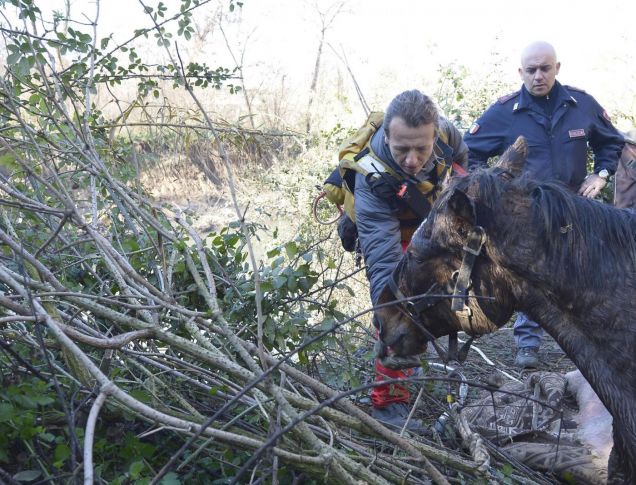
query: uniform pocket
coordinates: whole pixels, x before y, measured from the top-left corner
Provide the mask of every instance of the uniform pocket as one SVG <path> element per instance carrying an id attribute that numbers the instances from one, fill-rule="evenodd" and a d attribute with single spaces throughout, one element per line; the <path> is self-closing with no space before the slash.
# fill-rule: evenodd
<path id="1" fill-rule="evenodd" d="M 565 156 L 574 162 L 584 160 L 587 162 L 588 151 L 588 147 L 587 138 L 584 136 L 579 136 L 581 137 L 568 138 L 565 143 Z"/>
<path id="2" fill-rule="evenodd" d="M 570 186 L 573 190 L 577 190 L 587 175 L 588 155 L 588 145 L 586 136 L 567 137 L 563 144 L 562 160 L 555 160 L 559 173 L 558 178 Z"/>

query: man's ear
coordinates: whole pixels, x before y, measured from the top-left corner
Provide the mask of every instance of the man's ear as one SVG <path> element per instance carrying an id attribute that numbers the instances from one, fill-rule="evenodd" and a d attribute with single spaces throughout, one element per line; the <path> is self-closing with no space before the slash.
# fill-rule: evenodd
<path id="1" fill-rule="evenodd" d="M 472 226 L 476 225 L 476 214 L 475 205 L 472 199 L 464 192 L 456 188 L 451 193 L 448 203 L 448 207 L 453 215 L 458 220 L 460 224 Z"/>
<path id="2" fill-rule="evenodd" d="M 522 172 L 525 165 L 528 153 L 528 148 L 526 140 L 523 136 L 519 136 L 516 140 L 501 156 L 495 166 L 504 170 L 511 174 L 514 177 L 519 176 Z"/>

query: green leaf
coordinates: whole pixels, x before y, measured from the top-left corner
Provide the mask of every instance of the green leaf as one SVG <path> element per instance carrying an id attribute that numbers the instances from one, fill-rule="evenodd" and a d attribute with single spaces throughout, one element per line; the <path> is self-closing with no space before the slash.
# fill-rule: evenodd
<path id="1" fill-rule="evenodd" d="M 13 405 L 9 403 L 0 403 L 0 422 L 5 422 L 10 421 L 14 418 L 15 414 L 15 410 Z"/>
<path id="2" fill-rule="evenodd" d="M 275 289 L 279 289 L 284 285 L 287 283 L 287 278 L 283 276 L 278 276 L 273 279 L 273 286 Z"/>
<path id="3" fill-rule="evenodd" d="M 150 393 L 145 390 L 141 389 L 135 389 L 131 391 L 130 390 L 130 395 L 136 399 L 142 402 L 147 403 L 151 402 L 151 397 Z"/>
<path id="4" fill-rule="evenodd" d="M 48 395 L 35 395 L 37 396 L 32 396 L 33 401 L 38 404 L 44 406 L 48 405 L 56 401 L 55 400 L 55 399 Z"/>
<path id="5" fill-rule="evenodd" d="M 288 287 L 291 291 L 295 291 L 298 287 L 298 281 L 296 277 L 292 276 L 291 275 L 288 279 Z"/>
<path id="6" fill-rule="evenodd" d="M 55 435 L 52 434 L 47 432 L 43 432 L 38 435 L 38 438 L 48 443 L 53 443 L 51 442 L 55 441 Z"/>
<path id="7" fill-rule="evenodd" d="M 144 467 L 144 463 L 141 461 L 136 461 L 131 464 L 129 470 L 130 477 L 134 479 L 138 478 L 140 474 Z"/>
<path id="8" fill-rule="evenodd" d="M 171 473 L 166 474 L 164 478 L 160 481 L 160 485 L 179 485 L 182 483 L 179 479 L 177 474 L 173 472 L 169 472 Z"/>
<path id="9" fill-rule="evenodd" d="M 17 473 L 13 477 L 16 481 L 23 482 L 27 482 L 32 481 L 40 477 L 41 473 L 39 470 L 26 470 Z"/>
<path id="10" fill-rule="evenodd" d="M 505 463 L 502 467 L 501 472 L 506 476 L 511 476 L 512 472 L 514 471 L 513 467 L 509 463 Z"/>
<path id="11" fill-rule="evenodd" d="M 280 248 L 274 248 L 266 253 L 268 258 L 271 258 L 280 254 Z"/>
<path id="12" fill-rule="evenodd" d="M 3 168 L 5 171 L 10 172 L 21 169 L 13 154 L 9 153 L 0 157 L 0 168 Z"/>
<path id="13" fill-rule="evenodd" d="M 20 75 L 25 75 L 29 73 L 31 66 L 31 64 L 28 57 L 21 57 L 18 62 L 15 66 L 14 68 L 16 73 Z"/>
<path id="14" fill-rule="evenodd" d="M 272 282 L 270 281 L 262 281 L 260 284 L 261 291 L 265 292 L 270 291 L 274 288 Z"/>
<path id="15" fill-rule="evenodd" d="M 54 454 L 55 460 L 61 462 L 65 461 L 70 457 L 71 453 L 71 451 L 68 445 L 64 443 L 61 443 L 56 446 Z"/>
<path id="16" fill-rule="evenodd" d="M 290 259 L 294 258 L 298 253 L 298 248 L 297 244 L 293 241 L 289 241 L 285 246 L 285 248 L 288 258 Z"/>
<path id="17" fill-rule="evenodd" d="M 7 65 L 12 65 L 17 63 L 22 54 L 19 52 L 15 52 L 17 53 L 13 53 L 8 56 L 6 61 Z"/>
<path id="18" fill-rule="evenodd" d="M 298 355 L 299 363 L 302 365 L 307 365 L 309 364 L 309 360 L 306 351 L 302 350 L 300 350 L 299 352 L 298 350 Z"/>

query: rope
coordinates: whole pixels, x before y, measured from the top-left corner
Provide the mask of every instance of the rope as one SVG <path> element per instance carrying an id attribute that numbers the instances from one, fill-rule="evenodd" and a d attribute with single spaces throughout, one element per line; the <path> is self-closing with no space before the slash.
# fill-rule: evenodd
<path id="1" fill-rule="evenodd" d="M 321 220 L 318 214 L 318 205 L 321 199 L 323 199 L 326 195 L 325 191 L 321 191 L 316 197 L 313 202 L 312 207 L 312 212 L 316 222 L 322 225 L 330 225 L 338 221 L 344 212 L 342 208 L 339 204 L 335 204 L 338 210 L 338 214 L 335 218 L 327 220 Z"/>

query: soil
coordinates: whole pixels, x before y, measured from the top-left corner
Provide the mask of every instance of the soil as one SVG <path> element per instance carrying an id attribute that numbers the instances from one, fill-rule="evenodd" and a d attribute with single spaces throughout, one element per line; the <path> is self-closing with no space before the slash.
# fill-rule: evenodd
<path id="1" fill-rule="evenodd" d="M 515 367 L 513 363 L 517 349 L 514 339 L 512 325 L 508 325 L 491 334 L 485 335 L 474 341 L 473 346 L 479 349 L 494 363 L 496 367 L 520 379 L 528 372 Z M 544 333 L 539 356 L 540 363 L 537 370 L 547 370 L 564 373 L 577 369 L 553 338 Z M 490 367 L 473 347 L 464 366 L 471 368 L 473 367 L 477 370 Z"/>

